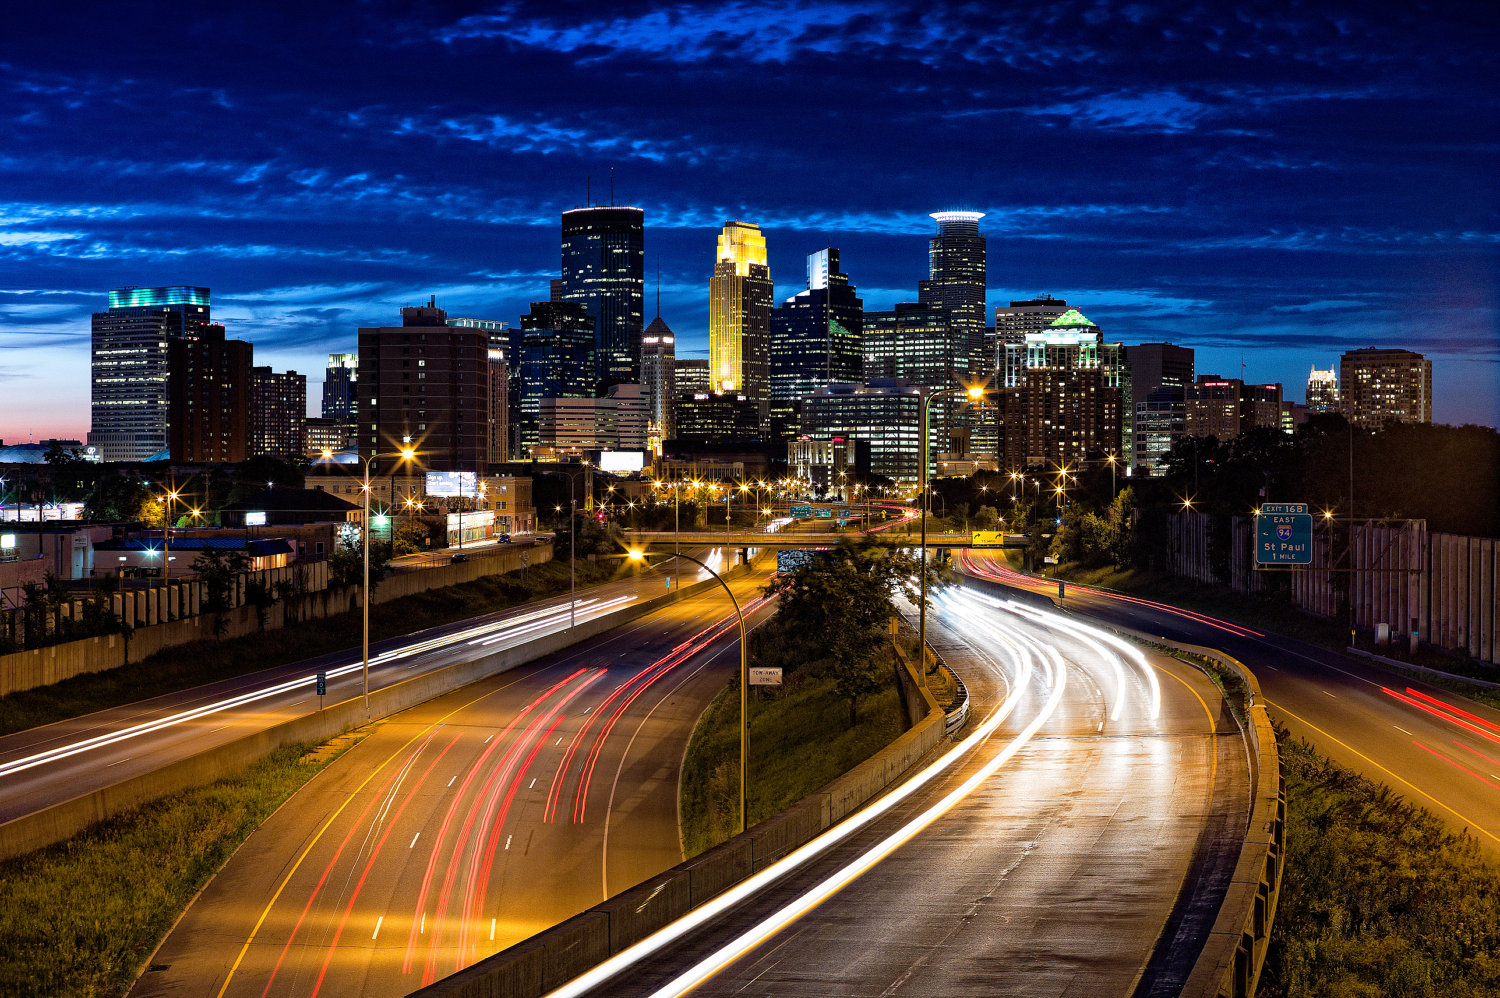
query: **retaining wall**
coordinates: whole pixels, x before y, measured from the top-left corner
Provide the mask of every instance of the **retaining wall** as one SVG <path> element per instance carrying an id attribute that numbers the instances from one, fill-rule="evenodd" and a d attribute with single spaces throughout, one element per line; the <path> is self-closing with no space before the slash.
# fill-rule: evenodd
<path id="1" fill-rule="evenodd" d="M 368 714 L 359 696 L 331 705 L 322 710 L 293 719 L 54 806 L 0 824 L 0 861 L 64 840 L 92 824 L 151 800 L 207 783 L 246 769 L 284 745 L 326 739 L 340 732 L 398 712 L 494 674 L 503 672 L 606 632 L 684 598 L 718 588 L 718 583 L 711 579 L 580 623 L 575 630 L 540 637 L 526 644 L 418 675 L 396 684 L 371 691 Z M 751 570 L 741 566 L 728 574 L 730 578 Z"/>
<path id="2" fill-rule="evenodd" d="M 928 692 L 918 691 L 929 708 L 922 720 L 865 763 L 776 816 L 710 850 L 453 975 L 415 992 L 412 998 L 535 998 L 577 977 L 803 845 L 900 779 L 906 770 L 905 760 L 919 760 L 944 740 L 944 715 Z M 916 688 L 916 678 L 908 665 L 901 672 L 904 693 Z"/>
<path id="3" fill-rule="evenodd" d="M 206 591 L 200 581 L 172 585 L 170 598 L 163 589 L 135 590 L 113 596 L 113 611 L 124 620 L 139 622 L 128 641 L 120 634 L 93 637 L 0 656 L 0 695 L 59 682 L 78 675 L 120 667 L 166 649 L 198 641 L 239 638 L 262 630 L 256 608 L 243 604 L 246 581 L 259 581 L 267 585 L 291 579 L 298 566 L 247 573 L 239 578 L 228 597 L 234 608 L 219 614 L 199 613 Z M 376 585 L 372 605 L 523 568 L 523 557 L 532 567 L 551 560 L 552 548 L 550 544 L 474 555 L 469 561 L 390 575 Z M 359 608 L 359 587 L 328 587 L 327 562 L 314 562 L 305 566 L 312 575 L 307 594 L 274 603 L 266 612 L 265 630 L 279 629 L 288 621 L 319 619 Z M 165 620 L 167 603 L 173 604 L 172 620 Z M 215 620 L 224 620 L 220 633 L 215 633 Z"/>

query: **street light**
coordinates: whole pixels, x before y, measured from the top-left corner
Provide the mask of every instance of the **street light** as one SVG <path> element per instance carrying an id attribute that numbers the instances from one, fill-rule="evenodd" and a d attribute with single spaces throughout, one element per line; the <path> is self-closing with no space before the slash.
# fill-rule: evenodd
<path id="1" fill-rule="evenodd" d="M 171 489 L 161 498 L 165 508 L 164 529 L 163 587 L 167 601 L 167 619 L 171 620 L 170 573 L 170 533 L 172 518 L 172 508 L 180 493 L 176 489 Z"/>
<path id="2" fill-rule="evenodd" d="M 700 566 L 716 580 L 730 597 L 737 619 L 740 642 L 740 732 L 739 830 L 742 834 L 747 829 L 747 792 L 748 728 L 747 701 L 748 677 L 746 628 L 742 610 L 732 591 L 725 580 L 705 563 L 692 556 L 676 552 L 670 557 L 688 560 Z M 630 549 L 627 554 L 630 560 L 639 562 L 645 560 L 646 552 L 640 549 Z"/>
<path id="3" fill-rule="evenodd" d="M 400 465 L 415 458 L 416 451 L 408 445 L 393 454 L 382 455 L 376 451 L 364 463 L 364 479 L 363 483 L 364 505 L 362 524 L 363 571 L 362 594 L 362 673 L 364 706 L 368 714 L 369 706 L 369 620 L 370 590 L 369 581 L 370 561 L 369 557 L 372 540 L 370 526 L 370 495 L 372 490 L 370 478 L 371 464 L 383 456 L 398 457 Z"/>
<path id="4" fill-rule="evenodd" d="M 1117 454 L 1111 453 L 1107 457 L 1111 472 L 1112 496 L 1112 501 L 1115 496 L 1116 482 L 1116 468 Z"/>
<path id="5" fill-rule="evenodd" d="M 920 463 L 921 539 L 919 577 L 920 596 L 919 603 L 919 686 L 926 687 L 926 655 L 925 632 L 927 597 L 927 561 L 926 557 L 927 539 L 927 521 L 930 503 L 927 481 L 928 453 L 928 428 L 929 408 L 933 399 L 943 395 L 964 393 L 976 403 L 982 399 L 984 390 L 982 384 L 966 388 L 956 387 L 941 389 L 925 396 L 920 409 Z"/>

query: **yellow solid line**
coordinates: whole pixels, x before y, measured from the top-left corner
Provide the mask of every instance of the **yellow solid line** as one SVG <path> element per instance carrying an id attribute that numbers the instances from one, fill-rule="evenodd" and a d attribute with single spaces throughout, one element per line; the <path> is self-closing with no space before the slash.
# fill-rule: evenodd
<path id="1" fill-rule="evenodd" d="M 502 686 L 456 708 L 415 734 L 375 768 L 347 797 L 345 801 L 336 809 L 299 856 L 265 907 L 229 971 L 223 984 L 217 993 L 216 998 L 222 998 L 269 913 L 306 857 L 328 829 L 359 792 L 399 755 L 425 734 L 446 721 L 451 716 L 507 687 Z"/>
<path id="2" fill-rule="evenodd" d="M 1356 750 L 1341 740 L 1287 709 L 1267 699 L 1266 703 L 1322 735 L 1399 782 L 1407 786 L 1439 807 L 1455 816 L 1479 832 L 1500 844 L 1500 837 L 1481 826 L 1476 822 L 1440 801 L 1413 784 Z"/>

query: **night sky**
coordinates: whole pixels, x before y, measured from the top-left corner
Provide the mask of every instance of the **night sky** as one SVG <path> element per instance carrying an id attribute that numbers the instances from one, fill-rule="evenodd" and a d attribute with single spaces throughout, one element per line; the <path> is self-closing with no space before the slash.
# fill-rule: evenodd
<path id="1" fill-rule="evenodd" d="M 1287 398 L 1302 400 L 1308 369 L 1361 345 L 1407 346 L 1433 359 L 1437 422 L 1500 424 L 1500 218 L 1500 72 L 1496 6 L 1398 3 L 1181 5 L 1083 3 L 943 5 L 777 1 L 660 5 L 511 2 L 497 5 L 306 2 L 295 4 L 11 4 L 0 44 L 0 438 L 84 437 L 89 423 L 89 318 L 115 286 L 208 285 L 215 318 L 255 345 L 255 362 L 307 373 L 314 412 L 327 352 L 354 349 L 357 326 L 399 323 L 398 309 L 434 294 L 449 314 L 515 320 L 557 274 L 559 212 L 595 199 L 637 205 L 646 209 L 647 322 L 660 266 L 662 315 L 679 334 L 679 356 L 705 356 L 714 235 L 727 218 L 761 223 L 779 298 L 803 287 L 805 254 L 832 243 L 870 310 L 915 298 L 935 209 L 985 210 L 991 306 L 1048 292 L 1078 306 L 1114 340 L 1168 340 L 1197 348 L 1198 370 L 1285 383 Z"/>

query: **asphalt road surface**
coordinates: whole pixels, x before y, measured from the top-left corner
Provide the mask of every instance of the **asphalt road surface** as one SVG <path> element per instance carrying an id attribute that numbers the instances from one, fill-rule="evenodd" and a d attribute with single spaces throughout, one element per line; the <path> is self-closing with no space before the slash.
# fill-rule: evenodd
<path id="1" fill-rule="evenodd" d="M 1427 807 L 1456 830 L 1468 830 L 1483 847 L 1500 854 L 1500 711 L 1440 688 L 1385 670 L 1370 662 L 1234 623 L 1124 595 L 1068 584 L 1063 604 L 1071 613 L 1221 650 L 1252 668 L 1273 718 L 1338 762 L 1390 787 L 1409 801 Z M 961 563 L 975 574 L 1055 597 L 1057 582 L 1032 580 L 1013 571 L 999 555 L 970 552 L 958 555 Z"/>
<path id="2" fill-rule="evenodd" d="M 314 681 L 319 670 L 327 673 L 327 705 L 361 694 L 362 657 L 355 648 L 0 737 L 0 823 L 86 794 L 319 708 Z M 370 682 L 372 690 L 481 654 L 518 645 L 569 627 L 571 599 L 564 595 L 376 643 L 371 646 Z M 664 593 L 666 568 L 579 591 L 576 615 L 579 622 Z M 724 551 L 699 549 L 693 553 L 719 570 L 728 567 Z M 681 584 L 686 585 L 709 577 L 696 566 L 682 561 Z"/>
<path id="3" fill-rule="evenodd" d="M 677 806 L 682 758 L 698 715 L 738 670 L 736 624 L 728 598 L 717 589 L 673 605 L 588 643 L 469 686 L 372 725 L 368 737 L 324 770 L 252 835 L 174 928 L 131 993 L 137 996 L 177 995 L 214 996 L 400 995 L 474 962 L 682 861 Z M 743 607 L 763 614 L 758 576 L 733 583 Z"/>
<path id="4" fill-rule="evenodd" d="M 966 593 L 944 595 L 929 620 L 931 642 L 968 683 L 975 711 L 951 765 L 923 776 L 825 834 L 826 847 L 791 870 L 769 872 L 695 913 L 692 928 L 663 930 L 660 949 L 606 966 L 554 994 L 621 995 L 729 994 L 758 996 L 999 995 L 1022 996 L 1176 994 L 1207 933 L 1243 840 L 1249 805 L 1248 761 L 1241 734 L 1201 672 L 1156 654 L 1135 659 L 1098 638 L 1075 634 L 1072 623 L 1001 608 Z"/>

